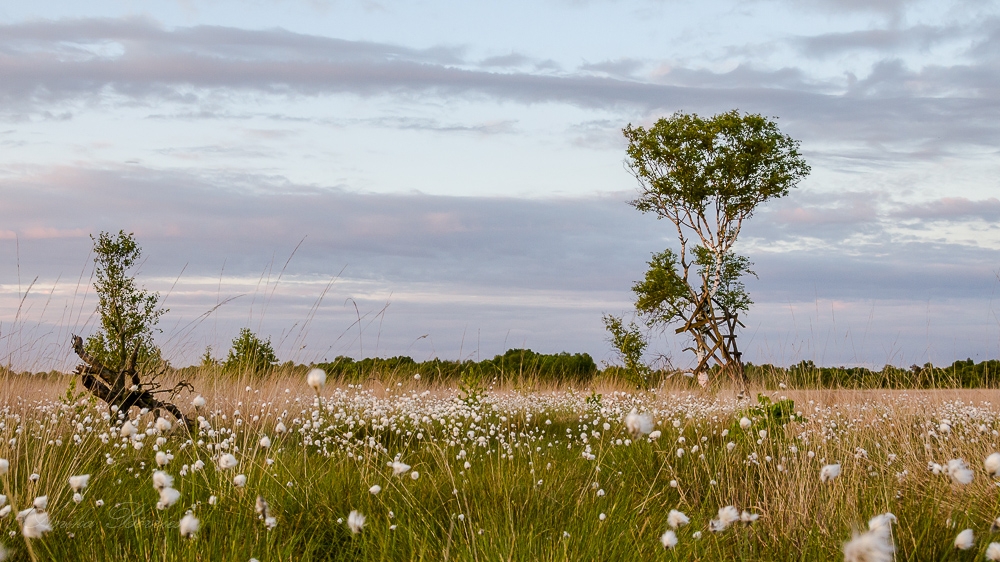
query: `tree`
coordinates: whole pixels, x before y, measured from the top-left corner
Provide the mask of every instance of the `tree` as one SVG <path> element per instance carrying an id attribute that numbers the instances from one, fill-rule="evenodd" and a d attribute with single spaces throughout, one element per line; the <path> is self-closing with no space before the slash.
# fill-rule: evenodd
<path id="1" fill-rule="evenodd" d="M 112 370 L 119 370 L 126 366 L 131 354 L 135 354 L 139 365 L 147 368 L 157 364 L 161 359 L 160 351 L 152 340 L 160 316 L 168 310 L 159 307 L 160 295 L 137 287 L 132 270 L 141 256 L 141 251 L 131 233 L 127 234 L 122 231 L 115 235 L 102 231 L 97 238 L 93 237 L 97 280 L 94 287 L 99 299 L 97 310 L 101 318 L 101 328 L 86 340 L 85 348 L 91 356 Z"/>
<path id="2" fill-rule="evenodd" d="M 694 370 L 702 384 L 707 384 L 706 366 L 711 358 L 742 380 L 742 364 L 734 340 L 739 311 L 747 312 L 752 303 L 740 278 L 751 273 L 749 259 L 734 253 L 733 249 L 743 225 L 762 203 L 787 195 L 811 170 L 798 151 L 799 142 L 780 132 L 775 122 L 758 114 L 741 114 L 735 110 L 706 119 L 679 112 L 659 120 L 649 129 L 628 125 L 623 131 L 628 143 L 626 164 L 639 183 L 639 197 L 629 203 L 642 213 L 654 213 L 658 219 L 667 219 L 675 226 L 680 252 L 669 249 L 654 255 L 644 279 L 632 287 L 637 297 L 636 308 L 651 327 L 683 322 L 677 333 L 686 332 L 693 340 L 698 362 Z"/>
<path id="3" fill-rule="evenodd" d="M 269 369 L 277 362 L 277 358 L 269 340 L 262 340 L 247 328 L 243 328 L 233 342 L 222 368 L 228 372 L 241 373 L 247 371 L 255 373 L 260 373 Z"/>
<path id="4" fill-rule="evenodd" d="M 190 430 L 194 430 L 195 420 L 184 415 L 176 405 L 157 396 L 168 393 L 171 401 L 181 389 L 192 389 L 191 385 L 183 381 L 168 389 L 163 389 L 155 380 L 165 369 L 153 370 L 153 365 L 161 365 L 160 352 L 153 342 L 152 335 L 160 316 L 168 310 L 159 307 L 159 295 L 136 287 L 131 271 L 141 256 L 141 252 L 132 235 L 120 231 L 117 236 L 102 232 L 94 242 L 96 277 L 95 290 L 99 295 L 98 311 L 101 316 L 101 328 L 85 342 L 76 334 L 71 336 L 72 348 L 83 362 L 75 371 L 88 391 L 109 405 L 124 413 L 134 406 L 163 416 L 167 411 Z"/>

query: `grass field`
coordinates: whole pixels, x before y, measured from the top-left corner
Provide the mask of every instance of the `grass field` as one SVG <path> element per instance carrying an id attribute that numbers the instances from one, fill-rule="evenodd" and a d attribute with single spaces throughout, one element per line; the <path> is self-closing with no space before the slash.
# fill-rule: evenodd
<path id="1" fill-rule="evenodd" d="M 299 376 L 266 381 L 194 381 L 207 403 L 197 413 L 187 393 L 177 403 L 203 420 L 196 436 L 179 427 L 158 431 L 152 413 L 115 414 L 84 396 L 66 398 L 66 381 L 11 378 L 3 384 L 0 456 L 11 463 L 2 483 L 10 511 L 0 519 L 3 546 L 14 560 L 507 560 L 843 560 L 842 546 L 874 516 L 889 511 L 898 518 L 890 533 L 899 560 L 982 560 L 989 543 L 1000 538 L 989 529 L 1000 512 L 1000 486 L 983 468 L 984 457 L 1000 448 L 997 413 L 1000 391 L 767 391 L 772 400 L 794 399 L 795 421 L 749 412 L 756 400 L 737 401 L 733 393 L 707 394 L 677 390 L 631 392 L 620 389 L 484 389 L 478 400 L 446 387 L 371 381 L 357 386 L 330 380 L 319 396 Z M 52 529 L 28 540 L 14 515 L 45 495 L 48 504 L 30 517 L 46 514 Z M 756 521 L 735 523 L 722 532 L 709 532 L 710 523 L 726 505 L 760 516 Z M 152 475 L 159 469 L 172 476 L 180 499 L 160 510 Z M 964 485 L 927 467 L 961 458 L 972 468 L 972 481 Z M 679 543 L 669 549 L 660 544 L 673 508 L 686 514 L 691 522 L 675 531 Z M 653 434 L 630 435 L 623 420 L 632 411 L 650 416 Z M 192 539 L 181 537 L 180 521 L 189 511 L 200 523 Z M 953 548 L 957 533 L 972 528 L 975 542 L 967 552 Z M 82 474 L 92 475 L 76 502 L 68 478 Z M 822 466 L 840 463 L 840 476 L 821 483 Z M 352 510 L 364 515 L 364 526 L 355 534 L 347 524 Z M 121 427 L 128 418 L 142 436 L 123 437 Z M 268 522 L 254 509 L 259 497 L 268 503 Z M 220 458 L 232 454 L 234 467 L 222 468 Z M 173 457 L 160 469 L 157 452 Z M 752 423 L 744 430 L 738 422 L 745 415 Z"/>

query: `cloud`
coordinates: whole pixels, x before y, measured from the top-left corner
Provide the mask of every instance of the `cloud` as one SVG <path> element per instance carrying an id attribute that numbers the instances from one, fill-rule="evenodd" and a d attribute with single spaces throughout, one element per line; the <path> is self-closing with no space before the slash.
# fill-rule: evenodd
<path id="1" fill-rule="evenodd" d="M 938 44 L 951 40 L 967 37 L 970 30 L 954 25 L 940 26 L 919 25 L 902 29 L 892 28 L 861 30 L 845 32 L 829 33 L 795 39 L 792 43 L 800 48 L 803 53 L 811 57 L 824 58 L 850 51 L 872 51 L 880 53 L 887 53 L 911 50 L 925 51 Z"/>
<path id="2" fill-rule="evenodd" d="M 963 146 L 995 146 L 1000 140 L 1000 113 L 995 58 L 985 55 L 969 63 L 911 68 L 898 59 L 883 59 L 849 85 L 810 74 L 806 65 L 768 69 L 747 61 L 725 71 L 674 65 L 643 78 L 639 61 L 624 59 L 587 64 L 573 71 L 509 66 L 526 62 L 516 52 L 497 60 L 470 61 L 461 47 L 410 48 L 380 43 L 334 39 L 276 29 L 255 31 L 213 26 L 167 29 L 149 20 L 132 18 L 44 21 L 0 26 L 0 100 L 9 119 L 16 120 L 28 113 L 70 116 L 80 104 L 113 107 L 136 104 L 159 108 L 173 104 L 182 108 L 176 113 L 205 117 L 225 115 L 231 97 L 247 94 L 283 97 L 346 95 L 423 100 L 438 104 L 443 99 L 512 102 L 523 104 L 556 103 L 638 117 L 682 110 L 709 113 L 734 108 L 781 117 L 795 135 L 808 140 L 818 150 L 844 150 L 836 144 L 863 148 L 854 153 L 872 161 L 886 156 L 896 161 L 943 156 Z M 820 37 L 811 49 L 833 48 L 855 37 Z M 491 133 L 510 130 L 508 124 L 460 125 Z M 440 126 L 403 117 L 387 126 Z M 930 29 L 920 28 L 910 34 L 934 36 Z M 446 131 L 452 124 L 439 124 Z"/>
<path id="3" fill-rule="evenodd" d="M 901 219 L 923 219 L 931 221 L 962 221 L 970 219 L 979 219 L 991 222 L 1000 222 L 1000 201 L 996 198 L 989 198 L 982 200 L 972 200 L 961 197 L 946 197 L 935 200 L 917 204 L 903 205 L 891 213 L 893 217 Z"/>

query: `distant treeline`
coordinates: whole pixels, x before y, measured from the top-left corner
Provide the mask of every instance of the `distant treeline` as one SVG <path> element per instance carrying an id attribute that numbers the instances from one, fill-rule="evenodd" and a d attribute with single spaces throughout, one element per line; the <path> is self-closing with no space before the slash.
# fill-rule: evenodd
<path id="1" fill-rule="evenodd" d="M 367 358 L 359 360 L 341 356 L 330 362 L 319 363 L 315 366 L 324 369 L 329 376 L 341 377 L 347 380 L 362 380 L 373 376 L 408 377 L 419 374 L 423 382 L 452 381 L 471 378 L 483 381 L 511 382 L 519 380 L 556 381 L 579 383 L 588 382 L 599 373 L 598 367 L 590 355 L 585 353 L 570 354 L 565 352 L 557 354 L 540 354 L 527 349 L 512 349 L 501 355 L 477 362 L 472 360 L 458 361 L 435 359 L 419 362 L 407 356 L 384 358 Z"/>
<path id="2" fill-rule="evenodd" d="M 482 361 L 461 361 L 434 359 L 419 362 L 408 356 L 356 359 L 343 356 L 314 365 L 298 365 L 291 362 L 276 365 L 256 376 L 266 377 L 274 373 L 293 376 L 302 375 L 312 366 L 323 368 L 330 377 L 352 382 L 360 382 L 373 378 L 387 380 L 405 380 L 419 374 L 422 382 L 452 384 L 462 381 L 508 384 L 544 382 L 583 385 L 605 381 L 630 380 L 627 371 L 621 366 L 610 366 L 600 369 L 588 353 L 541 354 L 528 349 L 512 349 L 501 355 Z M 880 388 L 893 389 L 916 388 L 1000 388 L 1000 359 L 976 363 L 969 358 L 941 368 L 930 364 L 901 368 L 888 365 L 879 370 L 857 367 L 820 367 L 807 360 L 789 367 L 746 363 L 745 370 L 752 387 L 778 388 L 781 383 L 793 388 Z M 673 386 L 698 386 L 690 376 L 666 370 L 654 370 L 649 373 L 649 380 L 655 388 L 662 380 Z M 168 370 L 184 378 L 211 376 L 231 376 L 219 367 L 192 366 Z M 16 372 L 0 365 L 0 378 L 30 376 L 56 380 L 67 375 L 56 371 L 44 373 Z"/>
<path id="3" fill-rule="evenodd" d="M 977 363 L 968 359 L 956 361 L 949 366 L 937 367 L 929 363 L 921 366 L 914 365 L 906 369 L 887 365 L 880 370 L 873 370 L 862 367 L 818 367 L 811 361 L 803 361 L 791 367 L 778 367 L 766 364 L 760 365 L 746 364 L 745 370 L 751 383 L 766 386 L 772 386 L 782 383 L 797 388 L 886 388 L 891 389 L 914 388 L 1000 388 L 1000 360 L 990 360 Z"/>

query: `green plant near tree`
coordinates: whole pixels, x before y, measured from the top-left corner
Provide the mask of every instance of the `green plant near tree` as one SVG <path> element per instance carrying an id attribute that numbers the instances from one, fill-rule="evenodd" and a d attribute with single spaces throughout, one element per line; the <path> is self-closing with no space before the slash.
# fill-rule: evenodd
<path id="1" fill-rule="evenodd" d="M 102 231 L 97 238 L 91 237 L 94 244 L 95 278 L 94 289 L 98 296 L 97 312 L 100 316 L 100 328 L 86 340 L 85 349 L 94 358 L 111 370 L 120 370 L 128 364 L 131 354 L 136 353 L 138 368 L 147 370 L 161 363 L 161 354 L 153 339 L 154 333 L 161 332 L 156 327 L 160 316 L 169 310 L 159 306 L 160 294 L 137 286 L 135 280 L 135 269 L 141 257 L 141 251 L 132 234 L 121 231 L 116 235 Z"/>
<path id="2" fill-rule="evenodd" d="M 223 370 L 229 373 L 242 373 L 247 372 L 259 374 L 269 371 L 278 361 L 269 338 L 265 340 L 261 339 L 248 328 L 243 328 L 233 342 L 230 350 L 226 359 L 222 364 Z"/>

